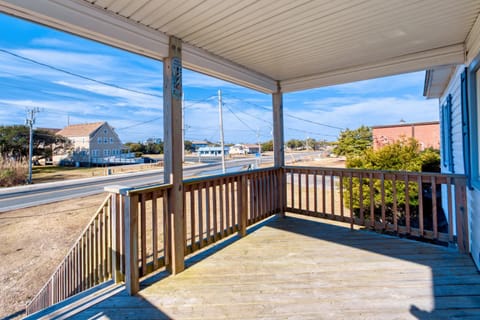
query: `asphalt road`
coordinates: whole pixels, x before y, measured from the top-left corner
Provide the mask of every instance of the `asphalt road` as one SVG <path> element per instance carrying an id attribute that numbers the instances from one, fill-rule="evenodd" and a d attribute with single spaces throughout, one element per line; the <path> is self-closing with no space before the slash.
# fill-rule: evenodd
<path id="1" fill-rule="evenodd" d="M 0 213 L 22 208 L 24 208 L 80 197 L 103 193 L 105 187 L 110 186 L 119 185 L 125 187 L 133 187 L 159 184 L 163 183 L 163 170 L 150 170 L 150 171 L 116 175 L 103 177 L 89 178 L 25 186 L 10 188 L 0 188 Z M 184 178 L 195 176 L 217 175 L 222 173 L 222 168 L 221 163 L 217 161 L 184 168 Z M 248 165 L 256 163 L 260 159 L 254 158 L 229 160 L 226 163 L 227 172 L 236 172 L 244 170 Z M 297 160 L 303 157 L 315 155 L 311 152 L 309 153 L 301 153 L 288 155 Z M 269 156 L 265 156 L 261 158 L 262 163 L 273 162 L 273 157 Z"/>
<path id="2" fill-rule="evenodd" d="M 36 185 L 11 188 L 7 188 L 0 190 L 0 212 L 4 212 L 16 209 L 29 207 L 79 197 L 102 193 L 106 186 L 119 185 L 127 187 L 132 187 L 159 184 L 163 183 L 163 170 L 151 170 L 151 171 L 129 174 L 124 174 L 105 177 L 91 178 L 72 180 L 61 182 L 47 183 Z M 189 167 L 184 167 L 184 179 L 193 176 L 221 174 L 221 163 L 212 163 Z M 255 163 L 255 159 L 249 159 L 231 160 L 226 163 L 227 172 L 240 171 L 250 164 Z M 271 161 L 271 157 L 266 159 L 264 157 L 261 161 Z"/>

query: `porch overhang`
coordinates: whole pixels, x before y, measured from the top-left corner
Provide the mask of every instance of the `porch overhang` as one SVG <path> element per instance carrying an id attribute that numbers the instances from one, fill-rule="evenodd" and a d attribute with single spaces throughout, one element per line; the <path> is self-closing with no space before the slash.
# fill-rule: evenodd
<path id="1" fill-rule="evenodd" d="M 480 2 L 472 0 L 455 2 L 430 0 L 393 2 L 381 1 L 255 1 L 231 2 L 189 1 L 179 4 L 169 1 L 142 0 L 138 1 L 116 0 L 1 0 L 0 11 L 159 60 L 167 58 L 169 35 L 183 40 L 183 67 L 266 93 L 277 92 L 279 83 L 283 92 L 296 91 L 448 65 L 467 63 L 480 51 Z"/>

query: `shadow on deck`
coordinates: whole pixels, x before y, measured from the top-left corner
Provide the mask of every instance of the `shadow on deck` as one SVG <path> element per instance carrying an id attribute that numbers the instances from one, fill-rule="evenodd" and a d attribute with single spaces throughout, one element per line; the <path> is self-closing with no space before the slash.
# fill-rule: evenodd
<path id="1" fill-rule="evenodd" d="M 137 296 L 131 297 L 126 294 L 122 286 L 105 286 L 88 300 L 77 302 L 75 308 L 59 309 L 53 318 L 68 317 L 72 319 L 165 319 L 169 318 L 182 319 L 280 319 L 284 318 L 307 319 L 480 319 L 480 277 L 468 255 L 462 255 L 451 249 L 378 234 L 366 231 L 352 231 L 347 227 L 318 219 L 290 214 L 285 219 L 273 217 L 249 229 L 248 236 L 239 240 L 234 236 L 188 259 L 186 271 L 171 278 L 166 272 L 161 272 L 142 280 L 141 290 Z"/>

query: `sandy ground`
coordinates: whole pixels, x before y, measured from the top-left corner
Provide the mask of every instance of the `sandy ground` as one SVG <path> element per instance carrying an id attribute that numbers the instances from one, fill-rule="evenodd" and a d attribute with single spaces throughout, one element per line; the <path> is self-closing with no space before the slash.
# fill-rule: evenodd
<path id="1" fill-rule="evenodd" d="M 21 317 L 26 304 L 39 290 L 48 279 L 62 259 L 81 233 L 86 225 L 102 202 L 106 195 L 102 194 L 83 198 L 65 201 L 29 208 L 16 210 L 0 214 L 0 319 L 13 319 Z M 312 159 L 294 162 L 287 165 L 334 167 L 344 167 L 344 161 L 336 158 Z M 67 170 L 63 177 L 56 175 L 45 180 L 63 180 L 71 178 Z M 86 171 L 81 174 L 93 175 Z"/>
<path id="2" fill-rule="evenodd" d="M 27 301 L 34 296 L 48 279 L 89 221 L 106 195 L 102 194 L 83 198 L 76 199 L 29 208 L 12 211 L 0 214 L 0 319 L 7 318 L 16 318 L 21 315 Z"/>

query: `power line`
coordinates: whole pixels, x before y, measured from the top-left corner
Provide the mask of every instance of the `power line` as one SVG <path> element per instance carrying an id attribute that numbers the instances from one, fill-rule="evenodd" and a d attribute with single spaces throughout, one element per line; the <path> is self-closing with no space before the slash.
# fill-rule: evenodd
<path id="1" fill-rule="evenodd" d="M 243 124 L 248 128 L 255 133 L 256 133 L 256 130 L 252 128 L 240 118 L 232 111 L 228 105 L 224 104 L 224 105 L 230 112 L 231 113 Z"/>
<path id="2" fill-rule="evenodd" d="M 141 125 L 148 123 L 150 123 L 158 120 L 163 119 L 163 116 L 155 118 L 146 121 L 137 123 L 132 125 L 120 128 L 117 128 L 116 131 L 124 130 L 127 129 Z"/>
<path id="3" fill-rule="evenodd" d="M 103 85 L 130 92 L 159 98 L 163 98 L 163 96 L 133 89 L 128 88 L 118 85 L 99 80 L 82 75 L 73 72 L 41 62 L 34 59 L 23 56 L 10 51 L 5 49 L 0 49 L 0 53 L 1 52 L 32 63 L 54 70 L 58 72 L 64 73 L 72 76 Z"/>
<path id="4" fill-rule="evenodd" d="M 331 128 L 340 130 L 344 130 L 344 128 L 339 127 L 326 124 L 321 123 L 307 119 L 305 119 L 286 113 L 285 114 L 285 115 L 291 118 L 293 118 L 302 121 L 314 124 Z"/>
<path id="5" fill-rule="evenodd" d="M 296 116 L 290 114 L 285 112 L 285 116 L 296 119 L 302 121 L 318 125 L 340 130 L 345 130 L 345 128 L 340 127 L 327 124 L 318 122 L 308 119 L 306 119 Z M 272 109 L 253 103 L 247 100 L 243 100 L 237 97 L 231 96 L 243 102 L 245 102 L 259 108 L 272 112 Z"/>

